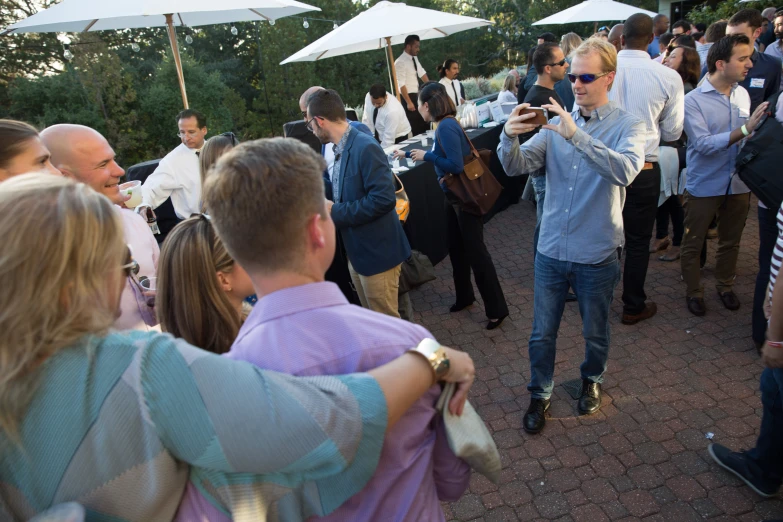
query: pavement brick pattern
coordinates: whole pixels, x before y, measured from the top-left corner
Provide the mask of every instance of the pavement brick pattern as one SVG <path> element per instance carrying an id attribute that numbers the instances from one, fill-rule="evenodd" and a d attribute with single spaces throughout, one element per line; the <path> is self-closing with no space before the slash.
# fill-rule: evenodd
<path id="1" fill-rule="evenodd" d="M 632 520 L 681 522 L 700 519 L 750 521 L 783 518 L 783 501 L 779 498 L 764 500 L 713 463 L 707 452 L 707 433 L 714 433 L 714 440 L 734 449 L 754 447 L 762 411 L 757 384 L 763 367 L 750 338 L 750 318 L 757 265 L 758 229 L 754 199 L 741 245 L 735 290 L 743 305 L 735 312 L 724 309 L 714 288 L 715 241 L 709 241 L 709 257 L 703 273 L 707 314 L 699 319 L 687 311 L 678 263 L 665 263 L 652 256 L 646 286 L 648 297 L 658 304 L 658 315 L 634 326 L 621 325 L 621 283 L 616 290 L 611 321 L 611 351 L 601 411 L 589 417 L 579 417 L 575 402 L 559 384 L 578 377 L 584 349 L 577 303 L 567 303 L 559 334 L 555 375 L 556 385 L 546 427 L 540 435 L 530 436 L 521 429 L 521 418 L 530 401 L 526 386 L 529 373 L 528 342 L 533 318 L 533 270 L 532 241 L 536 213 L 529 202 L 521 202 L 495 217 L 485 228 L 485 236 L 508 302 L 511 316 L 496 330 L 486 331 L 482 301 L 462 312 L 448 313 L 454 298 L 449 259 L 436 266 L 437 279 L 412 293 L 415 321 L 427 327 L 441 343 L 467 351 L 475 361 L 478 376 L 470 398 L 494 435 L 504 466 L 499 486 L 474 473 L 467 493 L 458 502 L 444 505 L 447 521 L 502 521 L 533 520 L 581 521 Z"/>

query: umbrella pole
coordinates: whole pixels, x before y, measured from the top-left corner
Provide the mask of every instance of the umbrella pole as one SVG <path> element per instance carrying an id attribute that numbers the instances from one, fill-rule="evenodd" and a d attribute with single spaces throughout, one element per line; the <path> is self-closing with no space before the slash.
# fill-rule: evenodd
<path id="1" fill-rule="evenodd" d="M 399 87 L 397 81 L 396 69 L 393 57 L 391 45 L 391 38 L 386 36 L 387 50 L 388 54 L 388 58 L 391 64 L 391 69 L 393 85 L 392 86 L 396 94 L 397 100 L 400 101 L 400 96 Z"/>
<path id="2" fill-rule="evenodd" d="M 597 21 L 595 21 L 594 24 L 594 33 L 592 34 L 596 34 L 597 32 Z"/>
<path id="3" fill-rule="evenodd" d="M 183 103 L 185 109 L 189 108 L 184 79 L 181 61 L 180 54 L 177 42 L 176 33 L 173 23 L 173 14 L 166 14 L 165 16 L 167 25 L 168 33 L 177 72 Z"/>

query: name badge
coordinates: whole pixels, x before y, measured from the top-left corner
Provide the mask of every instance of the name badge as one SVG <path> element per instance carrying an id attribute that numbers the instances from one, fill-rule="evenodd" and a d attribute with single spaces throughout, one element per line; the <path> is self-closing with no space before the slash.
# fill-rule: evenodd
<path id="1" fill-rule="evenodd" d="M 750 83 L 750 87 L 753 88 L 762 88 L 764 87 L 765 79 L 763 78 L 752 78 Z"/>

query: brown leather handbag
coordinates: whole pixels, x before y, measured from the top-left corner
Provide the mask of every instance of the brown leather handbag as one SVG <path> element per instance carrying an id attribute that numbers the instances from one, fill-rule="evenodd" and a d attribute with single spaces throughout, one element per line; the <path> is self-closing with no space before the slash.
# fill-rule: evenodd
<path id="1" fill-rule="evenodd" d="M 488 166 L 491 160 L 491 150 L 484 149 L 477 151 L 463 129 L 462 130 L 471 148 L 471 155 L 464 158 L 464 168 L 462 173 L 458 174 L 447 173 L 440 182 L 459 200 L 462 211 L 472 214 L 482 216 L 490 212 L 498 198 L 503 188 L 491 172 Z M 438 136 L 438 142 L 443 150 L 443 146 Z"/>

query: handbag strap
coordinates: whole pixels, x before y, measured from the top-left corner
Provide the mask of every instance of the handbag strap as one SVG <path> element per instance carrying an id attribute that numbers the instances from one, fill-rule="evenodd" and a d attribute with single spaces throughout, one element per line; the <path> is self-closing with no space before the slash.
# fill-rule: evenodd
<path id="1" fill-rule="evenodd" d="M 395 189 L 395 193 L 398 193 L 405 190 L 404 184 L 403 184 L 401 180 L 397 175 L 397 174 L 392 171 L 392 173 L 395 179 L 396 179 L 400 186 L 400 189 L 398 190 Z"/>
<path id="2" fill-rule="evenodd" d="M 480 157 L 472 142 L 459 122 L 457 122 L 464 136 L 468 142 L 473 156 L 480 159 Z M 440 140 L 440 138 L 436 130 L 436 137 L 440 145 L 441 149 L 443 149 L 443 146 Z M 448 119 L 456 119 L 452 116 L 445 116 L 441 121 Z"/>

